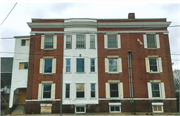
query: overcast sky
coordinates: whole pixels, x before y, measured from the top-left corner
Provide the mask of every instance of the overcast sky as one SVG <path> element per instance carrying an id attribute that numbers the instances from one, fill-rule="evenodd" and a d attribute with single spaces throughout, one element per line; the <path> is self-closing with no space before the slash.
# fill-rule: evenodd
<path id="1" fill-rule="evenodd" d="M 174 25 L 180 25 L 180 2 L 176 1 L 170 2 L 167 1 L 165 2 L 147 2 L 137 1 L 119 2 L 115 1 L 107 2 L 69 2 L 18 2 L 16 6 L 9 16 L 4 22 L 1 26 L 1 38 L 6 38 L 8 37 L 28 35 L 30 34 L 30 29 L 27 24 L 27 22 L 31 22 L 31 18 L 114 18 L 127 19 L 128 13 L 130 12 L 134 12 L 136 18 L 167 18 L 167 20 L 172 22 L 170 26 L 174 26 L 176 27 L 168 27 L 169 34 L 171 54 L 180 54 L 180 26 L 176 26 Z M 9 57 L 14 55 L 11 53 L 2 53 L 3 52 L 14 52 L 14 39 L 1 39 L 1 43 L 0 52 L 1 50 L 1 57 Z M 0 24 L 3 21 L 16 2 L 5 2 L 1 1 L 1 7 Z M 171 57 L 174 64 L 172 69 L 180 69 L 180 55 L 172 55 Z"/>

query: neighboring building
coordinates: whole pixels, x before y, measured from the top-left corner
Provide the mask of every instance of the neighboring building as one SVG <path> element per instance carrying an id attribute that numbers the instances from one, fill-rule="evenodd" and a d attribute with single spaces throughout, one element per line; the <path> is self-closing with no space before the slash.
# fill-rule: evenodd
<path id="1" fill-rule="evenodd" d="M 27 86 L 22 86 L 22 88 L 27 88 L 25 113 L 29 114 L 34 113 L 60 113 L 60 103 L 62 100 L 63 106 L 63 113 L 78 113 L 117 112 L 151 112 L 155 113 L 172 112 L 176 112 L 176 102 L 173 78 L 168 35 L 167 27 L 171 24 L 165 20 L 167 19 L 135 19 L 135 13 L 130 13 L 127 19 L 88 19 L 84 18 L 70 19 L 33 19 L 28 24 L 31 29 L 30 46 L 26 53 L 29 51 L 29 65 L 28 72 L 24 76 Z M 61 73 L 63 77 L 63 97 L 60 99 L 61 81 Z M 17 78 L 19 76 L 13 74 L 13 78 Z M 26 60 L 28 63 L 28 54 L 24 54 L 22 55 L 27 55 Z M 13 65 L 16 71 L 18 66 Z M 12 102 L 9 107 L 12 108 Z"/>
<path id="2" fill-rule="evenodd" d="M 11 83 L 12 73 L 13 59 L 13 57 L 1 57 L 1 82 L 2 80 L 1 84 L 7 89 L 3 89 L 4 92 L 9 94 L 10 92 Z"/>
<path id="3" fill-rule="evenodd" d="M 30 36 L 15 36 L 15 46 L 13 64 L 12 78 L 11 83 L 11 90 L 10 95 L 9 108 L 13 109 L 13 105 L 15 105 L 15 106 L 19 104 L 25 104 L 26 96 L 27 82 L 28 74 L 28 70 L 29 54 L 29 50 Z"/>

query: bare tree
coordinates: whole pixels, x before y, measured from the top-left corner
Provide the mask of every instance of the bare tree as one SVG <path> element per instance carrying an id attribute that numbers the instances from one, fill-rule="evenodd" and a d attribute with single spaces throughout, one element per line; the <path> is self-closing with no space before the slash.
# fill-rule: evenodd
<path id="1" fill-rule="evenodd" d="M 180 85 L 180 70 L 175 69 L 173 72 L 174 79 L 175 89 L 175 90 L 179 90 L 180 88 L 179 89 Z"/>

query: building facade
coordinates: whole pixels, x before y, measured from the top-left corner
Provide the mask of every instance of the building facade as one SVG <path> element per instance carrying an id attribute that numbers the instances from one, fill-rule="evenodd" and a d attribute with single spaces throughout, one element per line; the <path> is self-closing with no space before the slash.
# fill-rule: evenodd
<path id="1" fill-rule="evenodd" d="M 29 61 L 26 97 L 25 104 L 25 111 L 27 114 L 36 113 L 60 113 L 60 101 L 63 105 L 62 109 L 63 113 L 77 113 L 118 112 L 151 112 L 155 113 L 172 112 L 176 112 L 176 102 L 173 78 L 170 53 L 168 33 L 167 28 L 170 24 L 166 19 L 135 19 L 135 13 L 130 13 L 127 19 L 61 19 L 33 19 L 28 24 L 31 29 L 29 55 Z M 62 98 L 60 98 L 61 94 L 61 86 L 62 88 Z M 61 77 L 63 81 L 61 83 Z"/>

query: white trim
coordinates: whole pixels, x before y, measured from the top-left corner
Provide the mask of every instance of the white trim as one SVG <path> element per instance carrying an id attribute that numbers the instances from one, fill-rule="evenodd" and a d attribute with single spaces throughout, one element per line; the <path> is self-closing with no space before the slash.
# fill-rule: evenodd
<path id="1" fill-rule="evenodd" d="M 152 105 L 164 105 L 164 103 L 162 102 L 152 102 Z"/>
<path id="2" fill-rule="evenodd" d="M 40 106 L 52 106 L 52 104 L 40 104 Z"/>
<path id="3" fill-rule="evenodd" d="M 103 33 L 107 33 L 112 31 L 82 31 L 84 30 L 80 31 L 31 31 L 30 33 L 31 35 L 35 35 L 37 33 L 62 33 L 66 34 L 73 33 L 79 33 L 79 32 L 83 34 L 83 33 L 86 34 L 92 34 Z M 113 31 L 115 33 L 148 33 L 146 32 L 153 33 L 170 33 L 166 30 L 162 30 L 150 31 L 146 30 L 148 31 L 130 31 L 126 30 L 128 31 Z"/>
<path id="4" fill-rule="evenodd" d="M 133 98 L 133 100 L 177 100 L 177 98 Z M 131 100 L 131 98 L 98 98 L 98 100 Z"/>
<path id="5" fill-rule="evenodd" d="M 121 102 L 117 103 L 109 103 L 109 105 L 121 105 Z"/>
<path id="6" fill-rule="evenodd" d="M 61 101 L 61 99 L 40 99 L 42 100 L 36 99 L 33 99 L 29 100 L 24 100 L 27 101 Z"/>

